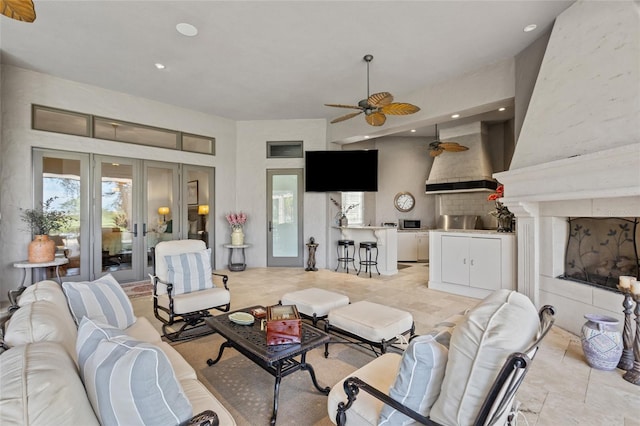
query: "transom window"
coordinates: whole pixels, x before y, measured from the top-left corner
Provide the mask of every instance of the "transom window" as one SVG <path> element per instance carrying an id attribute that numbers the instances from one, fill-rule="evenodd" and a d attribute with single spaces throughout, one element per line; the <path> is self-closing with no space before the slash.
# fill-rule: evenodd
<path id="1" fill-rule="evenodd" d="M 38 130 L 75 135 L 98 139 L 102 139 L 170 149 L 215 155 L 215 138 L 185 133 L 180 131 L 161 128 L 109 118 L 37 105 L 32 105 L 32 128 Z"/>

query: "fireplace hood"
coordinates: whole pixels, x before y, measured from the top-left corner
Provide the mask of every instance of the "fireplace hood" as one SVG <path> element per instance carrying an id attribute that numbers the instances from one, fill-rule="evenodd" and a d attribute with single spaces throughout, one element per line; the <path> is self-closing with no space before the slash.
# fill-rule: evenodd
<path id="1" fill-rule="evenodd" d="M 488 149 L 488 133 L 486 125 L 479 121 L 452 128 L 441 130 L 441 140 L 446 141 L 453 140 L 470 149 L 460 152 L 444 152 L 435 158 L 426 184 L 425 193 L 430 194 L 465 192 L 494 191 L 497 187 L 497 182 L 492 178 L 493 170 Z"/>

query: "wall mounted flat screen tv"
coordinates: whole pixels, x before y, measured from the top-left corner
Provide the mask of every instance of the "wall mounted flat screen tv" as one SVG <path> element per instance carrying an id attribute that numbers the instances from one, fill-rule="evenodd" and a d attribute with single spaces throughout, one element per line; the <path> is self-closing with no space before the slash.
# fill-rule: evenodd
<path id="1" fill-rule="evenodd" d="M 349 192 L 374 192 L 378 190 L 378 150 L 347 150 L 343 151 L 305 151 L 305 192 L 332 192 L 336 191 Z"/>

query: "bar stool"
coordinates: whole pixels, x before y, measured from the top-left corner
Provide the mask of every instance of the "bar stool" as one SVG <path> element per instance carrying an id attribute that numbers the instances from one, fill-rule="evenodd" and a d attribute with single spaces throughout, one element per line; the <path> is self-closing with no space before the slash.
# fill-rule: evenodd
<path id="1" fill-rule="evenodd" d="M 374 265 L 379 276 L 380 274 L 377 265 L 378 252 L 377 243 L 378 242 L 367 241 L 363 242 L 360 242 L 358 251 L 359 257 L 360 268 L 357 275 L 361 272 L 363 266 L 365 266 L 365 273 L 369 271 L 369 276 L 371 279 L 371 267 Z M 365 260 L 362 260 L 361 250 L 365 248 Z M 375 260 L 372 260 L 372 249 L 376 250 Z"/>
<path id="2" fill-rule="evenodd" d="M 353 265 L 354 272 L 357 269 L 355 265 L 355 245 L 354 240 L 342 239 L 344 240 L 338 240 L 337 244 L 338 262 L 335 272 L 341 265 L 349 274 L 348 264 L 350 261 Z M 350 255 L 349 250 L 349 246 L 353 247 L 352 253 Z"/>

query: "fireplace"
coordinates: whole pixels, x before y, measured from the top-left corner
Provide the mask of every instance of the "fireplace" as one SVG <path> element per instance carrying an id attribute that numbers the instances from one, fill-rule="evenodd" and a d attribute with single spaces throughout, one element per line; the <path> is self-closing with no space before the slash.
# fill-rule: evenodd
<path id="1" fill-rule="evenodd" d="M 580 217 L 568 219 L 568 235 L 564 266 L 564 273 L 560 278 L 571 280 L 613 291 L 618 291 L 616 287 L 620 276 L 638 276 L 639 261 L 638 256 L 638 224 L 639 218 L 617 218 Z"/>
<path id="2" fill-rule="evenodd" d="M 598 2 L 578 1 L 565 10 L 555 21 L 530 98 L 525 106 L 525 115 L 509 170 L 493 176 L 505 186 L 505 195 L 502 201 L 517 217 L 518 277 L 518 290 L 527 295 L 539 306 L 550 304 L 557 308 L 556 325 L 579 335 L 585 314 L 595 313 L 622 319 L 622 296 L 607 286 L 591 285 L 557 277 L 565 275 L 565 259 L 569 234 L 568 218 L 640 218 L 640 85 L 640 67 L 629 58 L 636 58 L 640 47 L 640 40 L 637 36 L 640 20 L 637 2 Z M 595 251 L 601 249 L 600 243 L 593 243 Z"/>

